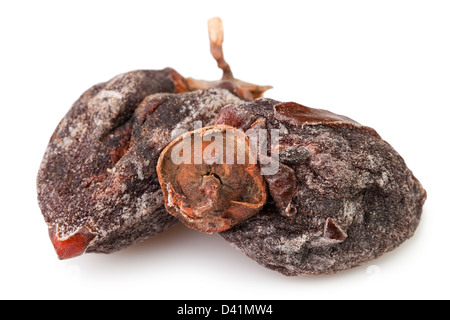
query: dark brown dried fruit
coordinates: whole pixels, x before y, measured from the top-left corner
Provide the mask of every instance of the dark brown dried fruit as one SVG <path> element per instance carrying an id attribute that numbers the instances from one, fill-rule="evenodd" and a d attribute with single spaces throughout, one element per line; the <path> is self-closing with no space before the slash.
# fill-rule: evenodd
<path id="1" fill-rule="evenodd" d="M 285 174 L 279 174 L 281 179 L 265 176 L 271 196 L 261 212 L 231 229 L 221 233 L 224 238 L 263 266 L 290 275 L 332 273 L 357 266 L 393 249 L 412 236 L 419 223 L 426 193 L 419 182 L 407 167 L 401 156 L 372 129 L 361 125 L 351 119 L 322 110 L 312 109 L 293 103 L 282 103 L 269 99 L 259 99 L 237 106 L 223 109 L 229 115 L 219 114 L 221 124 L 246 123 L 244 115 L 249 119 L 264 119 L 267 129 L 277 129 L 280 134 L 279 145 L 271 147 L 280 151 L 280 166 L 289 166 L 294 173 L 297 181 L 295 192 L 285 192 L 286 184 L 280 181 Z M 284 210 L 287 203 L 298 213 L 281 215 L 280 209 Z M 286 177 L 285 181 L 294 179 Z"/>
<path id="2" fill-rule="evenodd" d="M 182 78 L 170 68 L 160 71 L 136 71 L 117 76 L 108 82 L 89 89 L 75 104 L 59 125 L 51 139 L 38 174 L 38 196 L 40 207 L 51 232 L 51 239 L 60 259 L 69 258 L 87 252 L 112 252 L 163 231 L 175 223 L 176 219 L 164 210 L 164 199 L 157 179 L 156 164 L 160 153 L 180 130 L 194 130 L 193 121 L 201 121 L 205 124 L 212 124 L 221 107 L 230 103 L 243 103 L 240 99 L 227 91 L 220 89 L 183 93 L 176 93 L 176 83 L 172 80 Z M 164 94 L 155 92 L 173 92 L 173 94 Z"/>
<path id="3" fill-rule="evenodd" d="M 220 20 L 210 27 L 212 52 L 226 74 L 223 80 L 210 82 L 185 78 L 170 68 L 158 71 L 140 70 L 119 75 L 107 82 L 94 86 L 83 94 L 60 123 L 50 141 L 38 174 L 37 184 L 39 205 L 48 225 L 51 239 L 59 258 L 66 259 L 88 252 L 113 252 L 163 231 L 175 223 L 176 219 L 164 210 L 164 200 L 157 177 L 156 164 L 160 153 L 167 144 L 183 132 L 194 130 L 194 121 L 201 121 L 202 125 L 211 125 L 222 107 L 228 104 L 239 104 L 243 102 L 240 98 L 258 96 L 270 87 L 252 85 L 233 78 L 229 67 L 225 68 L 222 49 L 223 33 Z M 230 86 L 232 92 L 222 89 Z M 206 89 L 202 91 L 190 92 L 197 89 Z"/>
<path id="4" fill-rule="evenodd" d="M 347 117 L 289 102 L 283 103 L 269 99 L 248 100 L 260 97 L 270 87 L 254 85 L 235 79 L 222 53 L 223 32 L 220 19 L 212 19 L 210 23 L 211 52 L 224 73 L 221 81 L 206 81 L 184 78 L 170 68 L 158 71 L 141 70 L 120 75 L 107 82 L 94 86 L 83 94 L 59 125 L 51 139 L 38 174 L 38 196 L 41 209 L 49 228 L 49 234 L 59 258 L 66 259 L 88 252 L 112 252 L 163 231 L 177 221 L 164 210 L 164 200 L 169 211 L 189 226 L 204 232 L 220 232 L 224 238 L 262 265 L 287 275 L 332 273 L 357 266 L 393 249 L 412 236 L 420 220 L 426 193 L 398 153 L 371 128 L 366 127 Z M 252 164 L 215 164 L 204 157 L 199 164 L 175 164 L 168 161 L 174 147 L 185 146 L 179 136 L 185 132 L 184 137 L 200 132 L 208 134 L 225 130 L 241 132 L 235 129 L 249 130 L 266 129 L 269 135 L 276 129 L 281 139 L 274 145 L 267 144 L 268 154 L 258 151 L 259 166 Z M 279 166 L 277 171 L 263 177 L 262 173 L 275 162 Z M 239 149 L 250 152 L 246 139 L 233 153 L 233 158 Z M 202 126 L 216 125 L 194 131 L 196 121 L 201 121 Z M 201 150 L 211 146 L 206 142 Z"/>
<path id="5" fill-rule="evenodd" d="M 258 165 L 249 159 L 257 159 L 253 154 L 247 136 L 241 131 L 229 126 L 214 126 L 199 129 L 185 134 L 172 142 L 164 149 L 159 158 L 157 169 L 159 179 L 164 196 L 167 211 L 179 219 L 188 226 L 202 232 L 209 233 L 224 231 L 245 220 L 261 210 L 266 200 L 266 190 L 264 181 L 260 173 Z M 179 161 L 174 162 L 174 157 L 184 158 Z"/>
<path id="6" fill-rule="evenodd" d="M 137 164 L 133 170 L 116 170 L 128 162 L 125 155 L 129 152 L 134 118 L 134 111 L 145 97 L 157 92 L 176 92 L 173 77 L 176 73 L 172 68 L 159 71 L 140 70 L 120 75 L 107 82 L 92 87 L 81 96 L 58 126 L 50 141 L 38 174 L 38 199 L 42 212 L 51 232 L 51 239 L 60 258 L 70 258 L 86 251 L 109 252 L 166 229 L 174 223 L 175 219 L 165 213 L 160 190 L 152 181 L 150 175 L 138 175 Z M 133 184 L 136 180 L 144 183 Z"/>

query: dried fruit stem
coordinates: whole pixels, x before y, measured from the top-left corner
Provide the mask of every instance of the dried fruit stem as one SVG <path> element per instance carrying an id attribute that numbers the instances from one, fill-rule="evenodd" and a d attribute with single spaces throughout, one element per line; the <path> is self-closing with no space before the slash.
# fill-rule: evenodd
<path id="1" fill-rule="evenodd" d="M 217 62 L 219 68 L 223 70 L 222 80 L 229 80 L 234 78 L 229 64 L 225 61 L 223 51 L 222 45 L 224 40 L 224 36 L 222 20 L 218 17 L 213 17 L 208 22 L 208 27 L 210 43 L 210 47 L 211 53 L 214 58 Z"/>
<path id="2" fill-rule="evenodd" d="M 219 68 L 222 69 L 223 73 L 222 79 L 217 81 L 207 81 L 190 78 L 186 78 L 186 86 L 190 91 L 199 90 L 203 90 L 211 88 L 225 88 L 242 98 L 249 99 L 255 99 L 261 97 L 264 92 L 272 88 L 271 86 L 262 86 L 245 82 L 238 79 L 234 78 L 230 65 L 225 61 L 222 46 L 224 38 L 224 34 L 222 20 L 218 17 L 208 20 L 208 26 L 211 54 L 217 62 Z"/>

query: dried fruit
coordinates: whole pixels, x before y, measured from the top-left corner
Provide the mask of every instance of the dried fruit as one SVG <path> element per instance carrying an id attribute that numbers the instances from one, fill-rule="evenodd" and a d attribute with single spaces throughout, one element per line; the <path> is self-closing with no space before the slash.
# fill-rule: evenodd
<path id="1" fill-rule="evenodd" d="M 357 266 L 395 248 L 413 235 L 420 220 L 426 193 L 398 153 L 371 128 L 363 126 L 352 119 L 323 110 L 309 108 L 293 102 L 281 102 L 259 97 L 270 87 L 254 85 L 235 79 L 222 51 L 223 31 L 220 19 L 212 19 L 209 24 L 211 52 L 224 74 L 220 81 L 207 81 L 185 78 L 170 68 L 158 71 L 142 70 L 126 73 L 93 87 L 84 93 L 61 122 L 51 138 L 38 174 L 38 197 L 41 210 L 48 225 L 50 238 L 60 259 L 68 259 L 86 252 L 113 252 L 165 230 L 179 219 L 188 226 L 207 233 L 218 232 L 229 242 L 262 265 L 287 275 L 332 273 Z M 253 146 L 255 133 L 265 132 L 267 140 L 258 138 L 259 146 Z M 237 161 L 243 153 L 245 161 Z M 198 120 L 203 127 L 195 126 Z"/>
<path id="2" fill-rule="evenodd" d="M 127 103 L 126 92 L 132 88 L 143 88 L 135 79 L 154 79 L 163 73 L 139 71 L 116 77 L 105 85 L 97 86 L 87 92 L 74 106 L 58 127 L 50 142 L 39 172 L 38 181 L 38 192 L 41 209 L 52 233 L 51 239 L 60 258 L 68 258 L 85 252 L 112 252 L 163 231 L 175 223 L 176 219 L 164 210 L 164 199 L 157 179 L 156 164 L 161 151 L 180 132 L 194 129 L 194 121 L 212 125 L 218 112 L 225 104 L 243 102 L 227 90 L 219 89 L 173 94 L 150 94 L 140 102 Z M 78 241 L 80 230 L 90 235 Z M 167 91 L 174 90 L 174 86 L 169 83 Z M 135 108 L 133 113 L 128 108 Z"/>
<path id="3" fill-rule="evenodd" d="M 37 184 L 39 205 L 48 225 L 50 237 L 59 258 L 66 259 L 88 252 L 113 252 L 165 230 L 178 220 L 165 211 L 163 195 L 157 178 L 156 165 L 160 153 L 168 143 L 185 131 L 194 130 L 194 121 L 199 121 L 204 125 L 211 125 L 222 107 L 231 103 L 238 104 L 244 102 L 240 98 L 260 95 L 269 88 L 245 83 L 233 78 L 228 67 L 226 79 L 212 82 L 184 78 L 170 67 L 159 71 L 139 70 L 119 75 L 107 82 L 93 86 L 81 96 L 58 126 L 50 141 L 39 170 Z M 223 60 L 222 44 L 223 36 L 220 41 L 221 21 L 217 20 L 211 33 L 215 33 L 214 44 L 214 57 Z M 227 90 L 221 87 L 231 87 L 233 93 Z"/>
<path id="4" fill-rule="evenodd" d="M 257 158 L 252 153 L 248 139 L 243 132 L 228 126 L 213 126 L 199 129 L 185 134 L 169 144 L 161 154 L 158 163 L 157 170 L 166 205 L 167 211 L 177 217 L 188 226 L 202 232 L 209 233 L 224 231 L 257 213 L 264 206 L 266 199 L 266 190 L 264 181 L 259 171 L 258 164 L 249 160 Z"/>
<path id="5" fill-rule="evenodd" d="M 269 99 L 258 99 L 238 106 L 230 106 L 222 110 L 217 122 L 221 124 L 248 127 L 247 119 L 263 121 L 268 130 L 276 129 L 279 133 L 279 144 L 270 146 L 272 151 L 278 150 L 281 170 L 275 176 L 265 176 L 271 196 L 262 212 L 220 234 L 229 242 L 262 265 L 287 275 L 332 273 L 357 266 L 393 249 L 412 236 L 420 220 L 423 205 L 426 198 L 426 192 L 408 168 L 400 155 L 373 130 L 345 117 L 323 110 L 313 109 L 294 103 L 282 103 Z"/>
<path id="6" fill-rule="evenodd" d="M 165 212 L 158 184 L 151 177 L 151 172 L 142 172 L 143 163 L 137 161 L 130 161 L 126 155 L 134 150 L 131 146 L 135 110 L 145 97 L 157 92 L 177 92 L 173 80 L 176 73 L 172 68 L 159 71 L 135 71 L 120 75 L 105 83 L 93 86 L 81 96 L 58 126 L 50 141 L 38 174 L 38 198 L 41 209 L 49 228 L 52 242 L 60 259 L 69 258 L 86 252 L 109 252 L 166 229 L 177 221 Z"/>

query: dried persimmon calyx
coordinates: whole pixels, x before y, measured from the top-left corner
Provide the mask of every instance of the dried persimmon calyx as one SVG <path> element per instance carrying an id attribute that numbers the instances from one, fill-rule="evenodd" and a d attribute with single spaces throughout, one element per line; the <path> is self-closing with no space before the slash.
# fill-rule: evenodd
<path id="1" fill-rule="evenodd" d="M 229 229 L 238 223 L 247 219 L 261 210 L 266 201 L 266 187 L 256 162 L 256 155 L 252 153 L 247 136 L 240 130 L 227 126 L 213 126 L 199 129 L 186 133 L 170 143 L 162 152 L 159 159 L 157 168 L 158 176 L 164 196 L 167 211 L 182 221 L 187 226 L 206 233 L 220 232 Z"/>

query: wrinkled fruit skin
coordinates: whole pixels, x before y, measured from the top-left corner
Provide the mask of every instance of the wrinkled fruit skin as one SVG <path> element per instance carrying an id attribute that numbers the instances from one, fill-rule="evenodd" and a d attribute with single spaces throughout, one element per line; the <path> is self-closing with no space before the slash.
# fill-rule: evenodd
<path id="1" fill-rule="evenodd" d="M 118 75 L 109 81 L 92 87 L 79 98 L 58 126 L 51 138 L 39 170 L 37 181 L 38 199 L 41 210 L 49 229 L 50 238 L 60 259 L 71 258 L 87 252 L 109 253 L 126 247 L 134 243 L 148 238 L 167 229 L 176 222 L 176 218 L 167 213 L 164 207 L 164 200 L 157 177 L 156 166 L 160 152 L 176 135 L 180 130 L 193 130 L 193 121 L 200 120 L 205 125 L 211 125 L 222 107 L 227 104 L 244 102 L 226 90 L 216 89 L 182 93 L 186 90 L 181 76 L 172 69 L 168 68 L 160 71 L 140 70 Z"/>
<path id="2" fill-rule="evenodd" d="M 372 129 L 362 126 L 350 119 L 313 109 L 284 104 L 270 99 L 259 99 L 237 106 L 227 107 L 222 111 L 229 113 L 226 117 L 220 114 L 218 123 L 244 127 L 248 126 L 249 119 L 263 121 L 268 129 L 280 129 L 280 162 L 295 171 L 295 178 L 285 178 L 298 188 L 286 199 L 281 199 L 277 202 L 272 198 L 261 212 L 231 229 L 221 233 L 222 237 L 263 266 L 290 276 L 310 274 L 328 274 L 355 267 L 394 249 L 413 235 L 419 223 L 426 196 L 425 190 L 407 167 L 401 156 Z M 279 203 L 290 203 L 290 209 L 294 208 L 295 215 L 281 215 Z M 280 194 L 273 184 L 271 194 Z M 315 115 L 308 118 L 304 114 Z"/>

